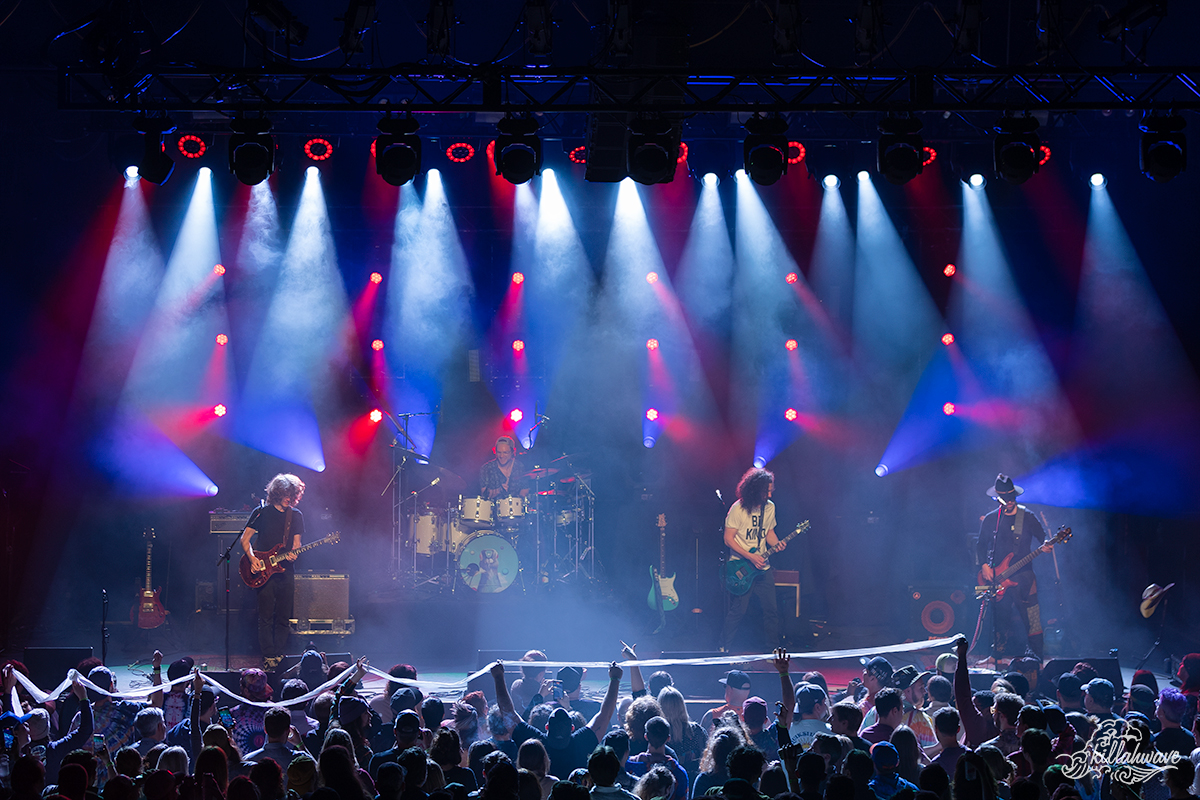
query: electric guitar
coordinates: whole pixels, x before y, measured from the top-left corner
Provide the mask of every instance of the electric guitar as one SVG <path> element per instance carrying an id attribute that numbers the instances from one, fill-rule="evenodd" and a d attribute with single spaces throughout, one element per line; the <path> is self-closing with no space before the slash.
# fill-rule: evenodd
<path id="1" fill-rule="evenodd" d="M 243 554 L 239 563 L 239 574 L 246 585 L 256 589 L 262 587 L 274 575 L 286 570 L 287 554 L 294 552 L 299 554 L 325 544 L 332 544 L 340 541 L 340 533 L 335 531 L 322 539 L 293 550 L 287 550 L 287 542 L 278 544 L 267 553 L 259 553 L 258 557 L 264 562 L 264 570 L 256 572 L 253 568 L 248 554 Z"/>
<path id="2" fill-rule="evenodd" d="M 736 597 L 748 593 L 757 577 L 770 569 L 769 559 L 765 569 L 759 570 L 748 560 L 740 558 L 730 558 L 725 563 L 723 569 L 723 575 L 727 590 Z M 794 531 L 781 540 L 775 547 L 768 547 L 760 551 L 765 560 L 796 536 L 810 528 L 810 522 L 806 520 L 796 525 Z M 750 553 L 760 552 L 758 547 L 750 548 Z"/>
<path id="3" fill-rule="evenodd" d="M 665 514 L 659 514 L 656 523 L 660 531 L 660 563 L 658 568 L 651 564 L 650 569 L 652 584 L 648 597 L 648 604 L 651 610 L 673 611 L 679 606 L 679 597 L 674 587 L 675 573 L 666 578 L 665 567 L 665 553 L 666 523 Z"/>
<path id="4" fill-rule="evenodd" d="M 147 544 L 146 560 L 145 587 L 137 592 L 137 599 L 130 612 L 131 622 L 135 622 L 140 629 L 152 629 L 163 625 L 169 612 L 163 608 L 160 598 L 161 587 L 152 589 L 151 563 L 152 550 L 155 533 L 154 528 L 146 528 L 143 534 Z"/>
<path id="5" fill-rule="evenodd" d="M 1002 599 L 1008 588 L 1017 585 L 1017 581 L 1011 580 L 1011 576 L 1028 564 L 1035 558 L 1050 550 L 1050 546 L 1068 541 L 1072 535 L 1071 527 L 1061 526 L 1051 540 L 1014 563 L 1012 561 L 1014 554 L 1010 553 L 994 568 L 992 581 L 987 581 L 981 570 L 977 577 L 978 584 L 975 588 L 975 599 Z"/>

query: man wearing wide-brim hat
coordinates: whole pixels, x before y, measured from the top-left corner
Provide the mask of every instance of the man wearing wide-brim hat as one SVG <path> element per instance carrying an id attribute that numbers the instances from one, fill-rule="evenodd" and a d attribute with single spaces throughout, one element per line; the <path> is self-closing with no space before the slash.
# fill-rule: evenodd
<path id="1" fill-rule="evenodd" d="M 1002 472 L 986 493 L 1002 505 L 982 518 L 977 548 L 977 563 L 980 567 L 980 584 L 994 584 L 998 575 L 1010 564 L 1016 564 L 1036 547 L 1048 552 L 1054 544 L 1045 542 L 1045 532 L 1036 515 L 1017 503 L 1017 497 L 1025 491 Z M 1014 639 L 1014 611 L 1020 618 L 1028 638 L 1028 650 L 1039 659 L 1043 659 L 1043 634 L 1038 603 L 1036 579 L 1030 562 L 1006 578 L 1014 584 L 1004 587 L 1002 595 L 993 601 L 996 632 L 994 657 L 1023 655 L 1016 649 L 1020 643 Z"/>

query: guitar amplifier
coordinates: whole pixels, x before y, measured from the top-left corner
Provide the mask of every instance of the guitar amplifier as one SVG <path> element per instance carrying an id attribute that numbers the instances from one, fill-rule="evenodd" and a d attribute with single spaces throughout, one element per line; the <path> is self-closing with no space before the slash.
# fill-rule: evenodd
<path id="1" fill-rule="evenodd" d="M 218 511 L 209 513 L 210 521 L 210 534 L 242 534 L 251 516 L 250 512 L 233 512 Z"/>
<path id="2" fill-rule="evenodd" d="M 309 572 L 295 574 L 294 610 L 295 618 L 290 621 L 293 632 L 301 635 L 322 634 L 344 635 L 354 632 L 354 621 L 349 612 L 349 576 L 343 573 L 327 572 Z"/>

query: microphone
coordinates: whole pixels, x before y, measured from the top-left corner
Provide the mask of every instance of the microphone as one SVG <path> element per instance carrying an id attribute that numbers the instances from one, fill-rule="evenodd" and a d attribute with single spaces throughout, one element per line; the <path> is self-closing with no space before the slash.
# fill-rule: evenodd
<path id="1" fill-rule="evenodd" d="M 723 502 L 723 496 L 721 491 L 718 487 L 718 489 L 715 489 L 716 496 L 717 496 L 719 500 Z"/>
<path id="2" fill-rule="evenodd" d="M 545 423 L 550 421 L 549 417 L 542 414 L 535 414 L 540 423 Z"/>

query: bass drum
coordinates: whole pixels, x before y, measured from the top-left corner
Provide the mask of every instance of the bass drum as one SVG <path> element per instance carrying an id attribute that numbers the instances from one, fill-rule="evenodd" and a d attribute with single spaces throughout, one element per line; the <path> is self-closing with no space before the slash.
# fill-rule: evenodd
<path id="1" fill-rule="evenodd" d="M 508 588 L 516 579 L 520 567 L 517 552 L 507 539 L 490 532 L 478 532 L 464 542 L 458 560 L 459 579 L 472 590 L 481 593 L 499 593 Z"/>
<path id="2" fill-rule="evenodd" d="M 413 541 L 417 555 L 430 556 L 445 549 L 442 515 L 427 512 L 413 519 Z"/>

